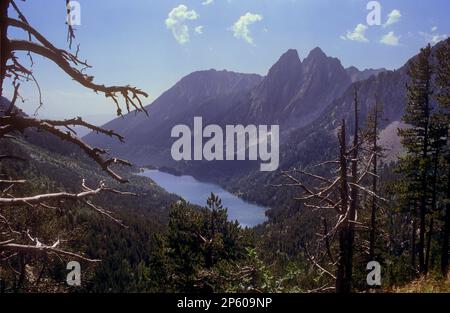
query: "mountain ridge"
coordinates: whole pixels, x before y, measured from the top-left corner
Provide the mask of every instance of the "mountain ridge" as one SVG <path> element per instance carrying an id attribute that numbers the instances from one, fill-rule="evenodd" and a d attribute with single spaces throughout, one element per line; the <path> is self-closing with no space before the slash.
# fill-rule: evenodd
<path id="1" fill-rule="evenodd" d="M 327 56 L 320 48 L 315 48 L 302 61 L 296 50 L 291 49 L 284 53 L 269 70 L 267 76 L 260 76 L 240 90 L 211 97 L 196 104 L 194 110 L 185 110 L 182 114 L 166 111 L 172 117 L 168 119 L 156 116 L 166 124 L 153 127 L 144 124 L 132 125 L 130 134 L 140 133 L 141 142 L 131 139 L 131 144 L 108 146 L 113 152 L 138 164 L 175 169 L 179 173 L 188 174 L 200 179 L 215 182 L 232 191 L 242 194 L 250 200 L 266 205 L 272 205 L 268 199 L 274 195 L 270 192 L 264 193 L 264 200 L 260 202 L 261 192 L 240 187 L 260 182 L 272 181 L 277 173 L 260 173 L 257 169 L 257 162 L 243 161 L 237 162 L 203 161 L 189 162 L 185 161 L 177 162 L 173 161 L 170 154 L 171 145 L 176 139 L 170 137 L 170 128 L 176 124 L 192 125 L 194 116 L 203 116 L 203 124 L 217 124 L 221 126 L 232 124 L 280 125 L 280 169 L 288 169 L 292 167 L 304 166 L 329 157 L 336 143 L 335 133 L 342 119 L 346 119 L 351 132 L 354 92 L 357 87 L 360 101 L 360 122 L 364 124 L 365 117 L 375 102 L 375 96 L 384 106 L 384 121 L 381 126 L 385 128 L 391 123 L 400 121 L 403 114 L 406 98 L 404 87 L 407 82 L 407 66 L 414 56 L 397 70 L 363 71 L 352 69 L 363 75 L 371 74 L 367 79 L 353 81 L 348 72 L 342 65 L 339 59 Z M 97 146 L 102 146 L 102 142 L 96 141 L 95 137 L 89 136 L 85 139 Z M 124 128 L 114 128 L 118 133 L 123 133 Z M 391 131 L 386 133 L 391 137 L 396 135 Z M 167 93 L 176 92 L 172 87 Z M 394 138 L 390 138 L 389 142 L 397 142 Z M 181 99 L 178 105 L 187 101 Z"/>
<path id="2" fill-rule="evenodd" d="M 85 137 L 88 143 L 112 150 L 117 154 L 141 165 L 174 166 L 173 162 L 168 161 L 171 143 L 170 131 L 173 126 L 179 124 L 191 125 L 194 116 L 202 116 L 205 124 L 280 124 L 284 139 L 290 131 L 311 123 L 333 99 L 341 95 L 351 83 L 351 79 L 338 59 L 327 56 L 318 46 L 310 52 L 302 62 L 296 50 L 290 49 L 280 57 L 269 70 L 266 76 L 211 70 L 194 72 L 184 77 L 152 103 L 146 107 L 150 115 L 148 119 L 142 115 L 127 114 L 124 118 L 118 118 L 108 123 L 103 127 L 115 130 L 125 136 L 126 144 L 121 146 L 110 140 L 98 137 L 92 133 Z"/>
<path id="3" fill-rule="evenodd" d="M 352 82 L 355 82 L 368 79 L 370 76 L 374 75 L 376 76 L 381 73 L 387 71 L 387 69 L 383 68 L 374 69 L 372 68 L 361 70 L 354 66 L 349 66 L 351 67 L 346 68 L 347 73 L 350 75 Z"/>

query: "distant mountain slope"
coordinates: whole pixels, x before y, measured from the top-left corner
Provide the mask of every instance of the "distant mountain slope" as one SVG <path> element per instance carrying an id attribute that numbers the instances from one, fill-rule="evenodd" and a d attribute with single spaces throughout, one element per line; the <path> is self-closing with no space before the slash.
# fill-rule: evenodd
<path id="1" fill-rule="evenodd" d="M 219 72 L 215 70 L 195 72 L 185 77 L 166 92 L 147 108 L 151 116 L 129 114 L 108 123 L 104 126 L 125 135 L 126 143 L 122 145 L 92 133 L 84 138 L 90 143 L 110 149 L 120 156 L 142 165 L 148 165 L 178 167 L 195 175 L 197 170 L 205 165 L 175 163 L 170 156 L 170 148 L 175 139 L 170 137 L 171 128 L 178 124 L 192 125 L 194 116 L 202 116 L 205 124 L 279 124 L 282 132 L 282 140 L 287 140 L 289 132 L 313 122 L 332 101 L 341 95 L 351 83 L 351 79 L 338 59 L 326 56 L 320 48 L 315 48 L 302 62 L 296 50 L 289 50 L 272 66 L 266 77 L 250 74 L 241 74 L 224 71 Z M 245 165 L 238 162 L 235 168 L 222 164 L 223 170 L 213 171 L 229 174 Z"/>
<path id="2" fill-rule="evenodd" d="M 167 164 L 168 157 L 165 153 L 170 145 L 170 131 L 174 125 L 192 122 L 192 117 L 196 114 L 206 115 L 209 113 L 215 116 L 225 109 L 211 99 L 229 99 L 257 85 L 263 79 L 257 74 L 242 74 L 225 71 L 208 70 L 195 72 L 186 76 L 164 93 L 150 105 L 146 107 L 149 113 L 149 117 L 144 115 L 131 113 L 116 119 L 103 126 L 107 128 L 116 130 L 126 137 L 126 144 L 121 144 L 93 133 L 85 136 L 85 140 L 91 144 L 101 146 L 109 149 L 121 156 L 140 164 L 149 164 L 162 165 Z"/>
<path id="3" fill-rule="evenodd" d="M 347 120 L 347 134 L 353 133 L 354 117 L 353 113 L 354 89 L 358 89 L 359 109 L 359 119 L 363 128 L 368 111 L 373 109 L 376 97 L 383 107 L 383 118 L 380 125 L 381 129 L 380 140 L 390 150 L 386 151 L 387 157 L 385 163 L 392 162 L 401 150 L 397 133 L 397 127 L 406 127 L 401 121 L 407 101 L 405 87 L 408 81 L 408 63 L 417 57 L 413 56 L 404 66 L 394 71 L 384 71 L 365 80 L 352 83 L 343 94 L 332 102 L 314 122 L 291 133 L 288 139 L 280 148 L 280 171 L 292 168 L 304 168 L 318 163 L 322 161 L 334 159 L 338 145 L 336 133 L 343 119 Z M 241 194 L 248 199 L 268 206 L 279 207 L 284 205 L 290 200 L 286 198 L 286 190 L 281 190 L 271 187 L 281 176 L 279 171 L 268 173 L 255 172 L 245 173 L 220 182 L 228 189 Z M 433 52 L 440 45 L 433 46 Z M 256 184 L 260 188 L 255 188 Z"/>
<path id="4" fill-rule="evenodd" d="M 152 284 L 142 285 L 142 269 L 145 265 L 152 269 L 161 264 L 156 253 L 160 247 L 159 238 L 165 233 L 168 224 L 170 207 L 180 197 L 168 193 L 148 178 L 135 175 L 128 170 L 115 169 L 129 180 L 129 184 L 121 184 L 114 181 L 76 147 L 44 132 L 29 129 L 24 134 L 14 133 L 15 139 L 0 139 L 0 154 L 20 156 L 24 161 L 3 159 L 0 163 L 0 174 L 3 179 L 26 179 L 26 183 L 16 185 L 10 190 L 10 184 L 2 183 L 2 190 L 8 190 L 8 194 L 27 196 L 65 191 L 77 193 L 82 191 L 82 179 L 86 179 L 88 186 L 95 187 L 103 180 L 110 188 L 137 193 L 139 197 L 111 194 L 100 194 L 89 199 L 99 208 L 112 212 L 113 216 L 121 220 L 126 227 L 121 226 L 99 213 L 81 201 L 50 201 L 47 206 L 30 205 L 19 208 L 2 207 L 2 213 L 11 223 L 1 225 L 2 238 L 10 238 L 8 228 L 28 232 L 45 244 L 50 244 L 60 239 L 58 248 L 103 261 L 94 265 L 82 262 L 83 283 L 78 292 L 161 292 L 166 286 L 156 283 L 160 277 L 157 271 L 149 271 L 147 278 Z M 73 292 L 60 274 L 60 269 L 66 269 L 66 264 L 61 258 L 50 255 L 44 258 L 31 256 L 26 258 L 27 278 L 31 282 L 24 284 L 22 292 Z M 7 291 L 11 282 L 5 267 L 1 263 L 2 278 Z M 16 243 L 33 244 L 26 237 L 19 234 L 12 237 L 16 239 Z M 8 103 L 5 98 L 0 98 L 0 115 Z M 39 273 L 43 274 L 42 280 L 36 283 L 35 279 Z M 42 272 L 43 264 L 51 270 Z"/>
<path id="5" fill-rule="evenodd" d="M 175 139 L 170 138 L 170 130 L 175 124 L 180 123 L 191 125 L 194 116 L 202 116 L 205 124 L 279 124 L 281 129 L 280 170 L 311 165 L 323 160 L 334 158 L 334 153 L 337 146 L 336 131 L 344 118 L 347 122 L 348 133 L 352 133 L 354 89 L 358 90 L 360 120 L 363 125 L 368 112 L 373 106 L 376 98 L 383 105 L 382 140 L 393 145 L 393 153 L 399 153 L 398 141 L 395 125 L 400 125 L 406 102 L 407 65 L 409 61 L 402 67 L 393 71 L 379 70 L 359 71 L 355 69 L 344 69 L 338 59 L 328 57 L 317 47 L 302 62 L 295 50 L 289 50 L 272 66 L 266 77 L 253 80 L 254 86 L 246 85 L 247 89 L 235 90 L 227 94 L 216 94 L 204 100 L 199 100 L 196 105 L 191 105 L 190 97 L 183 95 L 179 96 L 178 84 L 166 92 L 177 99 L 176 105 L 167 101 L 164 96 L 156 100 L 153 105 L 168 107 L 172 105 L 171 110 L 150 111 L 151 116 L 148 120 L 140 116 L 140 122 L 116 120 L 107 125 L 128 136 L 128 143 L 122 146 L 115 144 L 108 147 L 137 163 L 176 168 L 178 172 L 190 174 L 200 179 L 214 181 L 247 198 L 267 206 L 283 205 L 286 197 L 269 186 L 280 177 L 279 171 L 266 173 L 260 172 L 255 162 L 198 162 L 174 162 L 170 155 L 170 147 Z M 91 134 L 87 141 L 101 145 L 106 143 Z M 356 78 L 368 75 L 368 79 L 360 80 Z M 181 80 L 187 82 L 191 80 L 189 76 Z M 200 72 L 195 74 L 202 78 L 204 73 Z M 185 107 L 189 108 L 178 114 Z"/>
<path id="6" fill-rule="evenodd" d="M 332 102 L 314 122 L 307 126 L 294 131 L 290 135 L 288 139 L 280 148 L 280 170 L 286 170 L 294 167 L 301 168 L 335 158 L 337 146 L 337 130 L 344 118 L 347 123 L 348 134 L 352 132 L 354 91 L 357 87 L 360 107 L 360 118 L 362 126 L 368 111 L 374 106 L 376 94 L 384 107 L 384 117 L 381 127 L 384 128 L 393 122 L 401 120 L 406 100 L 405 85 L 407 81 L 406 68 L 404 67 L 397 71 L 387 71 L 363 81 L 354 83 L 346 90 L 342 96 Z M 270 173 L 253 172 L 247 175 L 236 176 L 223 184 L 233 191 L 241 193 L 251 200 L 271 206 L 279 205 L 281 200 L 287 201 L 282 195 L 285 191 L 270 187 L 280 176 L 279 171 Z M 257 192 L 253 186 L 256 180 L 261 188 Z"/>
<path id="7" fill-rule="evenodd" d="M 234 123 L 279 124 L 282 132 L 286 132 L 306 125 L 315 119 L 331 101 L 340 96 L 351 83 L 350 78 L 338 59 L 329 57 L 319 48 L 314 48 L 305 59 L 301 61 L 296 50 L 288 50 L 271 68 L 261 83 L 248 94 L 248 99 L 241 99 L 241 105 L 233 107 L 232 115 L 236 117 Z"/>
<path id="8" fill-rule="evenodd" d="M 25 162 L 3 160 L 0 166 L 0 172 L 15 179 L 26 179 L 30 182 L 23 185 L 23 190 L 31 190 L 28 194 L 55 192 L 62 190 L 73 192 L 80 192 L 82 182 L 85 178 L 90 186 L 97 186 L 102 180 L 110 187 L 125 191 L 130 191 L 140 194 L 139 198 L 110 195 L 97 197 L 103 206 L 126 216 L 132 214 L 150 217 L 161 222 L 167 218 L 170 205 L 179 200 L 179 197 L 168 193 L 154 183 L 151 179 L 135 175 L 127 168 L 115 168 L 120 174 L 131 182 L 127 184 L 121 184 L 111 178 L 93 161 L 76 146 L 68 142 L 63 141 L 51 134 L 31 128 L 20 134 L 14 134 L 16 139 L 0 139 L 0 154 L 21 156 Z M 4 110 L 10 102 L 4 98 L 0 98 L 0 112 Z"/>
<path id="9" fill-rule="evenodd" d="M 377 69 L 365 69 L 361 71 L 357 68 L 353 66 L 350 67 L 346 69 L 347 72 L 350 76 L 352 82 L 355 82 L 365 80 L 369 78 L 370 76 L 375 75 L 375 76 L 383 72 L 387 71 L 387 70 L 383 68 Z"/>

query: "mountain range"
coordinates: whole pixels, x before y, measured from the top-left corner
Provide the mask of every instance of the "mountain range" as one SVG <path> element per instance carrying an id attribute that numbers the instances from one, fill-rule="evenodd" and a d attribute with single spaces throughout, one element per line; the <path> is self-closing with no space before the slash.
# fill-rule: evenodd
<path id="1" fill-rule="evenodd" d="M 352 83 L 370 74 L 376 75 L 385 70 L 370 70 L 360 71 L 355 68 L 345 69 L 337 58 L 328 57 L 320 48 L 314 48 L 302 62 L 296 50 L 289 50 L 281 56 L 264 77 L 254 74 L 243 74 L 226 71 L 211 70 L 194 72 L 183 78 L 146 108 L 149 113 L 149 117 L 139 114 L 131 113 L 107 123 L 104 127 L 118 131 L 126 137 L 126 143 L 122 145 L 92 133 L 85 137 L 88 143 L 110 149 L 111 151 L 140 165 L 180 167 L 171 160 L 170 149 L 174 139 L 170 138 L 170 132 L 173 126 L 179 124 L 192 125 L 194 116 L 202 116 L 205 124 L 216 124 L 220 125 L 231 124 L 280 124 L 281 140 L 286 142 L 290 133 L 308 125 L 317 119 L 330 104 L 347 90 Z"/>
<path id="2" fill-rule="evenodd" d="M 265 124 L 280 124 L 280 170 L 296 167 L 303 167 L 329 157 L 337 143 L 335 133 L 343 118 L 352 126 L 354 93 L 357 89 L 360 108 L 360 119 L 363 125 L 368 111 L 373 107 L 376 97 L 383 106 L 382 142 L 389 144 L 394 154 L 399 152 L 399 141 L 397 137 L 397 127 L 401 126 L 401 120 L 406 102 L 405 85 L 408 79 L 407 64 L 396 70 L 377 69 L 359 70 L 355 67 L 344 68 L 339 59 L 327 56 L 320 48 L 315 48 L 302 61 L 296 50 L 287 50 L 269 70 L 266 76 L 212 70 L 195 72 L 183 78 L 146 108 L 149 113 L 148 118 L 141 114 L 130 113 L 103 126 L 125 135 L 126 143 L 121 144 L 93 133 L 86 136 L 85 140 L 90 144 L 109 149 L 118 156 L 126 158 L 139 165 L 170 169 L 177 173 L 189 174 L 201 179 L 215 182 L 249 199 L 269 206 L 277 197 L 277 192 L 267 187 L 279 176 L 279 172 L 260 173 L 255 162 L 246 161 L 236 162 L 204 161 L 176 162 L 171 159 L 170 148 L 176 139 L 169 136 L 173 125 L 182 124 L 192 126 L 194 115 L 203 117 L 204 124 L 232 125 Z M 264 191 L 251 187 L 258 183 Z"/>

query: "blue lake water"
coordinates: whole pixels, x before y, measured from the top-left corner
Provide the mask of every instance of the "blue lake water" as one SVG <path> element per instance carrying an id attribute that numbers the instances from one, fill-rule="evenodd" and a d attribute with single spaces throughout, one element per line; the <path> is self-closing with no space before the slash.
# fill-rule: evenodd
<path id="1" fill-rule="evenodd" d="M 178 195 L 190 203 L 202 206 L 206 206 L 206 201 L 212 192 L 222 200 L 222 206 L 228 209 L 229 220 L 238 220 L 241 225 L 251 227 L 263 223 L 266 219 L 265 213 L 266 208 L 253 204 L 247 202 L 225 190 L 216 184 L 201 182 L 190 176 L 177 176 L 156 170 L 146 170 L 139 175 L 151 178 L 154 182 L 163 188 L 167 191 Z"/>

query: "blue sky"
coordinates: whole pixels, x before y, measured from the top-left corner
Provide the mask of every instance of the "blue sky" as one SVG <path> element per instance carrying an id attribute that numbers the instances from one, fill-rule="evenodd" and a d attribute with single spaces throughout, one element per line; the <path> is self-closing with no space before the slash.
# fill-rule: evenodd
<path id="1" fill-rule="evenodd" d="M 87 59 L 93 67 L 88 73 L 95 76 L 95 81 L 107 84 L 129 84 L 137 86 L 150 93 L 149 103 L 184 76 L 193 71 L 212 68 L 260 74 L 264 75 L 281 54 L 291 47 L 297 49 L 302 59 L 317 45 L 328 55 L 339 58 L 345 67 L 354 65 L 361 69 L 382 67 L 396 69 L 428 42 L 450 35 L 450 0 L 380 0 L 382 25 L 368 26 L 366 21 L 368 0 L 128 0 L 79 0 L 81 7 L 81 25 L 76 26 L 76 43 L 80 43 L 80 56 Z M 69 79 L 62 71 L 49 61 L 35 56 L 34 72 L 41 86 L 45 105 L 39 112 L 40 116 L 61 118 L 78 115 L 102 122 L 114 115 L 114 104 L 102 96 L 85 89 Z M 16 1 L 30 21 L 38 30 L 59 47 L 66 48 L 65 0 L 27 0 L 26 2 Z M 31 114 L 37 106 L 37 92 L 33 84 L 29 83 L 21 91 L 27 100 L 23 107 Z M 20 32 L 9 30 L 12 36 L 23 37 Z M 6 86 L 7 95 L 12 90 Z"/>

